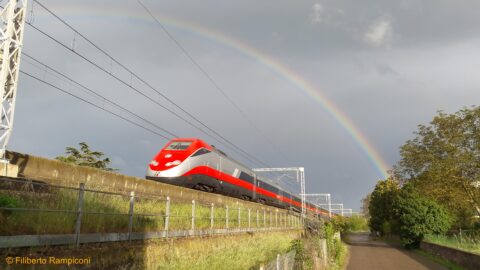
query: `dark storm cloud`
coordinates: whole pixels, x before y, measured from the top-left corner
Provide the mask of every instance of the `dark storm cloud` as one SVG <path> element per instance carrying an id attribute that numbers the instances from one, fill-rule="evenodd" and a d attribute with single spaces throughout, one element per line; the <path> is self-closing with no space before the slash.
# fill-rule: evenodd
<path id="1" fill-rule="evenodd" d="M 475 71 L 480 69 L 478 50 L 480 44 L 479 15 L 480 3 L 473 1 L 382 1 L 378 0 L 360 1 L 145 1 L 155 14 L 168 16 L 205 27 L 242 41 L 269 55 L 293 70 L 313 85 L 344 112 L 391 165 L 398 160 L 398 147 L 412 136 L 417 124 L 428 122 L 439 108 L 451 112 L 480 99 L 479 78 Z M 358 209 L 361 197 L 365 196 L 381 176 L 343 127 L 303 90 L 289 81 L 256 61 L 216 42 L 167 25 L 172 33 L 259 128 L 262 134 L 258 134 L 220 94 L 162 31 L 145 14 L 145 19 L 129 18 L 122 14 L 143 12 L 135 1 L 62 1 L 44 1 L 53 10 L 172 99 L 249 152 L 274 166 L 306 166 L 308 192 L 331 192 L 336 202 Z M 165 144 L 165 140 L 108 115 L 22 76 L 19 90 L 15 126 L 10 149 L 51 157 L 61 154 L 66 146 L 85 141 L 112 157 L 113 165 L 126 174 L 143 176 L 149 159 Z M 234 152 L 169 114 L 152 103 L 27 27 L 24 50 L 128 108 L 181 136 L 204 138 L 234 156 Z M 34 10 L 34 23 L 146 93 L 172 110 L 179 111 L 85 43 L 50 17 L 37 6 Z M 22 68 L 86 98 L 90 96 L 23 61 Z M 115 16 L 112 10 L 124 10 Z"/>

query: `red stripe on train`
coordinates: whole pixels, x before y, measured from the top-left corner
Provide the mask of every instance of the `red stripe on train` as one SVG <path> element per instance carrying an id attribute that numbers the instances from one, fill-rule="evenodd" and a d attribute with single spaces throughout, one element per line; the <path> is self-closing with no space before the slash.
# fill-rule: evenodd
<path id="1" fill-rule="evenodd" d="M 224 173 L 214 169 L 207 166 L 199 166 L 192 169 L 182 176 L 187 176 L 191 175 L 200 174 L 212 177 L 243 188 L 249 190 L 253 191 L 255 187 L 253 184 L 247 182 Z M 256 193 L 264 195 L 296 206 L 301 207 L 301 203 L 295 201 L 283 196 L 277 194 L 259 187 L 256 187 Z M 315 208 L 307 207 L 311 211 L 317 212 Z M 320 210 L 319 212 L 323 214 L 327 214 Z"/>

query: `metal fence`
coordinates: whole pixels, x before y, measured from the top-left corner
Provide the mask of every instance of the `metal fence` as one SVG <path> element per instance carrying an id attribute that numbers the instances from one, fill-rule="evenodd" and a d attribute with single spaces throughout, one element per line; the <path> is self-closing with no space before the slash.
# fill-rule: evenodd
<path id="1" fill-rule="evenodd" d="M 258 270 L 290 270 L 294 269 L 295 265 L 295 259 L 296 251 L 294 250 L 284 254 L 277 254 L 277 255 L 276 259 L 272 261 L 265 265 L 260 266 Z"/>
<path id="2" fill-rule="evenodd" d="M 244 207 L 241 203 L 222 205 L 192 201 L 176 201 L 167 196 L 131 192 L 126 194 L 89 189 L 82 183 L 77 188 L 46 184 L 39 182 L 6 178 L 0 180 L 0 248 L 44 245 L 73 244 L 78 246 L 82 243 L 116 241 L 126 241 L 157 238 L 200 236 L 278 230 L 297 229 L 302 227 L 302 221 L 298 213 L 260 205 L 256 207 Z"/>

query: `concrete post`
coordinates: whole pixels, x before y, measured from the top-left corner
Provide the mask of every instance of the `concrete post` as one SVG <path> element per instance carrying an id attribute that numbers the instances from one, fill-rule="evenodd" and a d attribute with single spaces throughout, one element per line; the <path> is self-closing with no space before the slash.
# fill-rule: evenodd
<path id="1" fill-rule="evenodd" d="M 211 203 L 210 216 L 210 229 L 213 229 L 214 225 L 214 203 Z"/>
<path id="2" fill-rule="evenodd" d="M 129 212 L 129 216 L 128 231 L 128 237 L 129 243 L 131 240 L 131 236 L 133 228 L 133 224 L 134 208 L 134 191 L 131 191 L 130 194 Z"/>
<path id="3" fill-rule="evenodd" d="M 169 223 L 170 217 L 170 198 L 169 195 L 166 199 L 166 205 L 165 220 L 164 229 L 166 232 L 166 237 L 168 238 Z"/>
<path id="4" fill-rule="evenodd" d="M 80 242 L 80 237 L 81 225 L 83 208 L 85 185 L 84 183 L 80 183 L 79 188 L 79 192 L 77 204 L 77 213 L 75 229 L 75 244 L 78 249 Z"/>
<path id="5" fill-rule="evenodd" d="M 241 210 L 239 206 L 238 211 L 238 228 L 242 227 L 241 226 Z"/>
<path id="6" fill-rule="evenodd" d="M 230 228 L 229 227 L 229 211 L 228 211 L 229 209 L 227 204 L 226 209 L 226 220 L 225 218 L 226 222 L 226 229 Z"/>
<path id="7" fill-rule="evenodd" d="M 195 200 L 192 200 L 192 211 L 191 224 L 191 228 L 193 232 L 195 229 Z"/>

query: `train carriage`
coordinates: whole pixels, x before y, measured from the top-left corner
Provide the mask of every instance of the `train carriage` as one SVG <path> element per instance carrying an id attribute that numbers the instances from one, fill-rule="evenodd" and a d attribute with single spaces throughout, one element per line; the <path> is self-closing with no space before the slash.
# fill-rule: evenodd
<path id="1" fill-rule="evenodd" d="M 221 194 L 246 200 L 253 201 L 277 207 L 289 209 L 296 211 L 301 211 L 301 200 L 296 196 L 289 193 L 259 177 L 251 169 L 237 161 L 229 157 L 223 152 L 199 139 L 193 138 L 177 138 L 169 142 L 153 159 L 148 166 L 146 178 L 152 180 L 199 190 Z M 322 215 L 329 215 L 309 205 L 306 208 Z"/>

